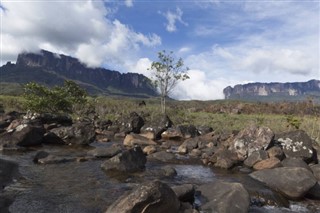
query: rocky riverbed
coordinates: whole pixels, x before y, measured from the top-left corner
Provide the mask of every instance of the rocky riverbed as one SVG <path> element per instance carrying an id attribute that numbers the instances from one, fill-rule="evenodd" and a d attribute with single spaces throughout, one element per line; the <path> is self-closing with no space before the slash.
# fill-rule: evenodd
<path id="1" fill-rule="evenodd" d="M 96 121 L 92 120 L 74 121 L 66 117 L 31 115 L 23 117 L 18 113 L 2 114 L 0 142 L 0 178 L 1 182 L 0 195 L 0 212 L 186 212 L 320 212 L 320 197 L 319 193 L 320 169 L 317 159 L 317 148 L 311 139 L 302 131 L 296 131 L 275 135 L 269 127 L 250 127 L 230 135 L 217 134 L 210 128 L 187 126 L 173 126 L 167 116 L 156 125 L 145 124 L 139 115 L 133 114 L 121 125 L 106 121 Z"/>

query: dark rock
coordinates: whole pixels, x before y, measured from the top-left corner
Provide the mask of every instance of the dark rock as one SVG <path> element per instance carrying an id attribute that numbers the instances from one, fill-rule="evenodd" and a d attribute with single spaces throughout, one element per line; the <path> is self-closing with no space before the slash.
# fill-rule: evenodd
<path id="1" fill-rule="evenodd" d="M 286 196 L 291 199 L 299 199 L 303 197 L 317 182 L 312 173 L 308 170 L 304 168 L 296 167 L 278 167 L 280 168 L 268 169 L 252 172 L 250 176 L 255 179 L 264 183 L 271 188 L 282 193 Z"/>
<path id="2" fill-rule="evenodd" d="M 174 167 L 170 166 L 165 166 L 161 168 L 161 172 L 164 177 L 168 177 L 171 178 L 177 175 L 177 172 Z"/>
<path id="3" fill-rule="evenodd" d="M 50 154 L 48 156 L 40 158 L 38 158 L 37 163 L 42 164 L 57 164 L 70 162 L 75 161 L 78 159 L 74 157 L 69 157 L 57 156 Z"/>
<path id="4" fill-rule="evenodd" d="M 204 126 L 199 126 L 198 128 L 197 126 L 198 133 L 201 135 L 205 135 L 209 133 L 213 132 L 213 128 L 212 127 Z"/>
<path id="5" fill-rule="evenodd" d="M 107 209 L 106 213 L 126 213 L 131 212 L 142 213 L 177 213 L 180 207 L 180 203 L 176 195 L 172 189 L 167 185 L 158 181 L 153 181 L 153 182 L 146 184 L 141 185 L 134 190 L 128 194 L 122 196 L 118 199 Z"/>
<path id="6" fill-rule="evenodd" d="M 160 161 L 164 162 L 168 162 L 172 161 L 176 159 L 174 154 L 166 152 L 167 151 L 159 151 L 161 152 L 157 152 L 150 155 L 147 157 L 153 158 Z"/>
<path id="7" fill-rule="evenodd" d="M 60 145 L 64 145 L 66 144 L 64 140 L 63 140 L 54 133 L 52 132 L 47 132 L 49 133 L 45 133 L 42 141 L 43 144 Z"/>
<path id="8" fill-rule="evenodd" d="M 132 112 L 128 117 L 124 117 L 122 122 L 121 123 L 122 126 L 121 127 L 120 132 L 125 132 L 126 134 L 133 133 L 139 134 L 142 126 L 144 125 L 144 119 L 139 115 L 135 112 Z"/>
<path id="9" fill-rule="evenodd" d="M 174 191 L 178 198 L 181 202 L 187 202 L 192 203 L 194 202 L 195 190 L 195 189 L 194 185 L 190 184 L 182 184 L 184 185 L 174 186 L 172 187 L 173 191 Z"/>
<path id="10" fill-rule="evenodd" d="M 101 130 L 108 130 L 109 127 L 112 126 L 113 122 L 110 120 L 97 120 L 96 122 L 95 120 L 94 126 L 95 124 L 95 128 L 97 128 Z"/>
<path id="11" fill-rule="evenodd" d="M 33 159 L 33 162 L 36 163 L 40 162 L 39 161 L 39 159 L 41 159 L 45 158 L 49 156 L 49 153 L 44 151 L 39 151 L 39 153 L 38 151 Z"/>
<path id="12" fill-rule="evenodd" d="M 183 135 L 181 131 L 178 127 L 170 127 L 161 134 L 161 138 L 167 140 L 179 140 L 183 138 Z"/>
<path id="13" fill-rule="evenodd" d="M 4 187 L 11 183 L 12 183 L 13 179 L 19 176 L 18 168 L 18 164 L 14 162 L 5 160 L 4 159 L 0 159 L 0 193 L 1 193 Z"/>
<path id="14" fill-rule="evenodd" d="M 242 184 L 238 183 L 231 183 L 219 181 L 218 180 L 212 183 L 201 185 L 197 190 L 201 191 L 201 196 L 203 196 L 207 202 L 201 206 L 201 210 L 205 212 L 228 212 L 247 213 L 249 208 L 250 200 L 249 194 Z"/>
<path id="15" fill-rule="evenodd" d="M 300 158 L 288 158 L 284 159 L 281 163 L 283 167 L 300 167 L 310 170 L 308 171 L 312 171 L 310 167 Z"/>
<path id="16" fill-rule="evenodd" d="M 313 174 L 318 181 L 320 181 L 320 164 L 315 164 L 317 165 L 313 165 L 310 167 L 312 170 Z"/>
<path id="17" fill-rule="evenodd" d="M 250 156 L 252 152 L 260 150 L 267 150 L 267 148 L 271 147 L 273 142 L 274 134 L 272 130 L 270 128 L 266 127 L 258 127 L 252 126 L 250 127 L 245 129 L 239 132 L 234 139 L 231 144 L 230 149 L 237 153 L 238 155 L 239 160 L 244 160 L 249 156 Z"/>
<path id="18" fill-rule="evenodd" d="M 53 124 L 53 123 L 65 126 L 69 126 L 72 125 L 73 122 L 71 117 L 66 115 L 58 115 L 46 113 L 45 114 L 41 114 L 37 119 L 39 119 L 40 120 L 42 124 Z"/>
<path id="19" fill-rule="evenodd" d="M 197 129 L 194 125 L 179 125 L 178 127 L 183 136 L 183 138 L 187 139 L 189 138 L 193 138 L 200 135 Z"/>
<path id="20" fill-rule="evenodd" d="M 320 182 L 317 182 L 315 186 L 314 186 L 309 190 L 305 196 L 307 198 L 316 200 L 320 200 Z"/>
<path id="21" fill-rule="evenodd" d="M 89 151 L 88 152 L 87 154 L 98 158 L 109 158 L 113 157 L 118 154 L 122 151 L 120 147 L 111 147 L 103 148 L 99 147 Z"/>
<path id="22" fill-rule="evenodd" d="M 173 126 L 173 123 L 168 116 L 169 115 L 164 115 L 154 123 L 150 123 L 146 124 L 144 128 L 142 128 L 146 131 L 150 131 L 154 132 L 155 136 L 156 141 L 157 140 L 161 139 L 161 134 L 169 128 Z"/>
<path id="23" fill-rule="evenodd" d="M 268 153 L 266 151 L 262 150 L 260 150 L 256 151 L 252 152 L 252 153 L 244 162 L 245 165 L 249 167 L 251 167 L 258 162 L 264 160 L 268 158 Z"/>
<path id="24" fill-rule="evenodd" d="M 294 131 L 277 135 L 276 140 L 280 143 L 282 147 L 286 157 L 299 158 L 301 158 L 308 163 L 309 163 L 316 160 L 312 158 L 314 157 L 314 152 L 312 144 L 312 139 L 302 130 L 297 130 L 295 131 Z"/>
<path id="25" fill-rule="evenodd" d="M 130 149 L 118 154 L 110 159 L 101 164 L 101 168 L 107 172 L 111 171 L 122 172 L 133 172 L 142 171 L 145 167 L 146 161 L 147 161 L 146 157 L 139 146 L 134 148 Z"/>
<path id="26" fill-rule="evenodd" d="M 95 139 L 95 132 L 92 123 L 86 122 L 77 122 L 71 126 L 55 128 L 50 131 L 54 133 L 68 144 L 85 145 L 92 143 Z"/>
<path id="27" fill-rule="evenodd" d="M 229 150 L 220 150 L 214 154 L 209 160 L 210 162 L 214 163 L 214 166 L 226 169 L 230 169 L 238 163 L 237 156 L 237 154 Z"/>

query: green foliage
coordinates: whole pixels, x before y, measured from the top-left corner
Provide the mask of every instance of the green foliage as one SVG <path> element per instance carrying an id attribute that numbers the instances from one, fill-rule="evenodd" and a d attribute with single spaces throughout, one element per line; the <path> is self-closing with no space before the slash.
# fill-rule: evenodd
<path id="1" fill-rule="evenodd" d="M 288 123 L 288 127 L 290 126 L 296 128 L 294 129 L 299 129 L 302 122 L 300 122 L 302 121 L 292 115 L 290 115 L 286 117 L 287 123 Z"/>
<path id="2" fill-rule="evenodd" d="M 151 70 L 153 75 L 152 80 L 153 84 L 160 90 L 161 102 L 161 108 L 163 113 L 165 113 L 166 106 L 165 99 L 176 86 L 179 81 L 183 81 L 189 79 L 189 77 L 186 72 L 190 69 L 184 67 L 184 63 L 181 57 L 176 61 L 173 55 L 172 51 L 168 53 L 164 50 L 158 53 L 158 61 L 152 62 L 151 67 L 147 70 Z"/>
<path id="3" fill-rule="evenodd" d="M 39 84 L 35 83 L 30 83 L 26 84 L 24 96 L 26 100 L 25 104 L 27 109 L 35 112 L 42 113 L 46 112 L 53 113 L 60 113 L 64 112 L 67 113 L 71 113 L 72 109 L 75 104 L 84 104 L 86 101 L 86 94 L 85 90 L 81 89 L 75 82 L 66 80 L 63 86 L 56 86 L 51 89 Z"/>

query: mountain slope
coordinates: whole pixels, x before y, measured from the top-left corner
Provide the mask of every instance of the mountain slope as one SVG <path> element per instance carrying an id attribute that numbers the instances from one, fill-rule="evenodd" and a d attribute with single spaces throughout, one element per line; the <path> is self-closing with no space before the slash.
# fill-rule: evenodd
<path id="1" fill-rule="evenodd" d="M 320 80 L 311 80 L 307 82 L 280 83 L 252 83 L 241 85 L 237 85 L 233 87 L 229 86 L 224 89 L 223 92 L 225 96 L 225 99 L 230 99 L 253 100 L 269 100 L 273 101 L 282 100 L 304 100 L 308 97 L 312 97 L 316 99 L 320 99 Z"/>
<path id="2" fill-rule="evenodd" d="M 138 96 L 148 97 L 156 95 L 155 89 L 151 84 L 149 79 L 140 74 L 134 73 L 121 73 L 117 71 L 113 71 L 102 68 L 88 68 L 77 59 L 69 56 L 55 54 L 48 51 L 42 50 L 40 54 L 30 53 L 23 53 L 18 55 L 16 64 L 8 63 L 0 68 L 0 82 L 5 83 L 17 83 L 24 84 L 30 82 L 37 82 L 49 86 L 62 85 L 65 79 L 76 81 L 80 85 L 88 90 L 89 93 L 94 94 L 115 95 Z"/>

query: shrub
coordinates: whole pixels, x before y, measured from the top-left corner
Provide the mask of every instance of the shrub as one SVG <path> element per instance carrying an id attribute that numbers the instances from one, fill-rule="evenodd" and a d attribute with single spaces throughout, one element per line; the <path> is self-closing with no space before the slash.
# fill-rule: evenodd
<path id="1" fill-rule="evenodd" d="M 76 104 L 82 104 L 86 103 L 86 95 L 87 97 L 86 91 L 80 88 L 75 82 L 66 80 L 63 86 L 57 86 L 50 89 L 42 85 L 35 83 L 29 83 L 25 85 L 24 91 L 24 96 L 26 100 L 25 104 L 27 109 L 33 112 L 42 113 L 46 112 L 51 113 L 72 113 L 72 107 Z"/>

